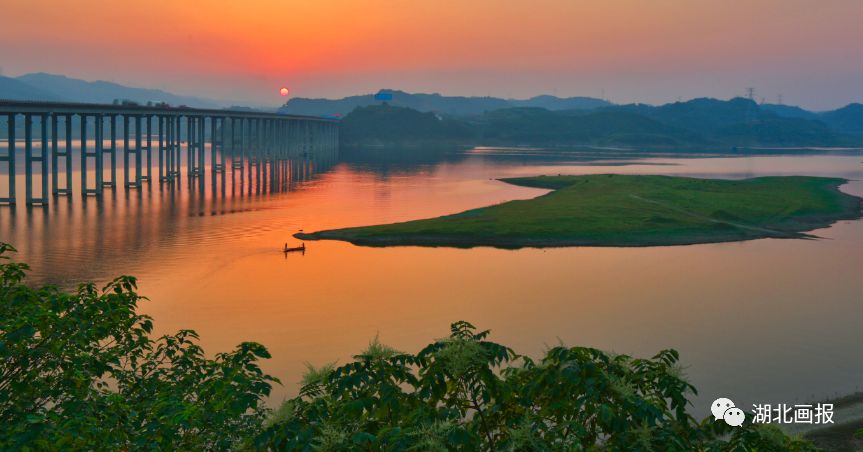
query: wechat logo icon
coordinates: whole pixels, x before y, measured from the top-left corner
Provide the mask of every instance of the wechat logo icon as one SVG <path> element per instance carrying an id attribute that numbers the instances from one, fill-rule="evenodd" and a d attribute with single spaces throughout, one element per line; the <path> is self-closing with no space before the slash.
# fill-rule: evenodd
<path id="1" fill-rule="evenodd" d="M 725 421 L 729 425 L 734 427 L 741 426 L 745 418 L 745 415 L 743 411 L 735 406 L 734 402 L 727 398 L 717 398 L 711 405 L 711 411 L 715 419 L 715 421 L 721 419 Z"/>

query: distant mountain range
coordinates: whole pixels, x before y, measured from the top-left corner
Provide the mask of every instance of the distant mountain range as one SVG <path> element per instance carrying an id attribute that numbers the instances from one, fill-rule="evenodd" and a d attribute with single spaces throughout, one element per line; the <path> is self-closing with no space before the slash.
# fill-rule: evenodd
<path id="1" fill-rule="evenodd" d="M 130 87 L 107 81 L 86 81 L 53 74 L 41 73 L 32 73 L 13 78 L 0 76 L 0 99 L 13 100 L 54 101 L 61 101 L 91 103 L 111 103 L 116 99 L 124 99 L 143 104 L 147 102 L 166 102 L 172 105 L 184 105 L 203 108 L 217 108 L 221 106 L 219 102 L 203 98 L 177 95 L 161 90 Z"/>
<path id="2" fill-rule="evenodd" d="M 340 99 L 321 99 L 293 98 L 278 111 L 286 113 L 324 116 L 346 115 L 357 109 L 384 104 L 437 114 L 444 118 L 464 121 L 468 124 L 485 124 L 482 135 L 486 140 L 495 135 L 496 125 L 513 116 L 520 116 L 520 120 L 500 129 L 499 133 L 508 136 L 508 140 L 541 140 L 537 134 L 550 133 L 553 128 L 559 128 L 558 139 L 566 135 L 575 140 L 574 134 L 589 122 L 602 117 L 625 128 L 616 130 L 618 142 L 628 135 L 629 140 L 648 133 L 652 139 L 669 142 L 705 143 L 717 140 L 722 143 L 734 140 L 772 146 L 832 146 L 858 142 L 857 135 L 863 135 L 863 105 L 855 103 L 829 112 L 812 112 L 796 106 L 777 104 L 757 104 L 749 99 L 737 98 L 726 101 L 708 98 L 702 98 L 656 106 L 644 104 L 616 105 L 601 99 L 586 97 L 562 98 L 546 95 L 521 100 L 486 97 L 445 96 L 438 94 L 414 94 L 396 90 L 380 90 L 390 98 L 383 102 L 373 94 L 351 96 Z M 536 118 L 543 118 L 521 137 L 515 137 L 515 131 Z M 661 126 L 648 132 L 645 122 L 636 124 L 636 118 L 649 119 Z M 673 134 L 661 127 L 669 127 L 686 134 Z M 595 129 L 605 127 L 604 123 L 596 122 L 591 127 Z M 584 116 L 589 112 L 606 114 L 598 116 Z"/>
<path id="3" fill-rule="evenodd" d="M 602 106 L 590 109 L 570 109 L 554 110 L 536 107 L 516 107 L 495 109 L 481 114 L 461 116 L 445 115 L 386 104 L 377 104 L 356 108 L 342 120 L 340 138 L 343 143 L 351 145 L 428 144 L 432 142 L 473 145 L 520 145 L 609 146 L 675 149 L 679 148 L 716 149 L 768 147 L 777 148 L 863 146 L 863 105 L 855 104 L 827 113 L 812 113 L 795 107 L 781 108 L 759 105 L 749 99 L 737 98 L 725 101 L 703 98 L 657 106 L 639 104 Z"/>
<path id="4" fill-rule="evenodd" d="M 678 102 L 657 106 L 641 104 L 615 106 L 608 109 L 628 111 L 640 114 L 666 124 L 708 135 L 717 133 L 722 134 L 728 133 L 733 129 L 745 126 L 761 131 L 771 128 L 785 127 L 789 129 L 787 133 L 798 133 L 798 137 L 790 141 L 795 142 L 808 136 L 813 137 L 831 133 L 857 135 L 863 134 L 863 104 L 853 103 L 836 110 L 818 113 L 805 110 L 800 107 L 774 104 L 757 104 L 751 100 L 743 98 L 736 98 L 726 101 L 708 98 L 700 98 L 684 102 Z"/>
<path id="5" fill-rule="evenodd" d="M 369 143 L 420 141 L 454 141 L 484 144 L 575 144 L 673 147 L 690 146 L 737 146 L 750 147 L 857 146 L 863 144 L 863 104 L 853 103 L 833 111 L 813 112 L 791 105 L 759 104 L 744 98 L 724 100 L 702 98 L 656 106 L 644 104 L 616 105 L 604 100 L 588 97 L 560 97 L 544 95 L 522 100 L 491 97 L 444 96 L 439 94 L 409 93 L 397 90 L 382 90 L 388 100 L 382 101 L 374 93 L 335 99 L 293 98 L 278 110 L 283 113 L 323 116 L 344 115 L 342 139 L 346 142 Z M 0 76 L 0 99 L 108 103 L 123 99 L 139 103 L 157 102 L 206 108 L 221 108 L 225 103 L 203 98 L 179 95 L 160 90 L 131 87 L 105 81 L 86 81 L 53 74 L 35 73 L 12 78 Z"/>
<path id="6" fill-rule="evenodd" d="M 604 100 L 587 97 L 575 97 L 563 98 L 547 95 L 538 96 L 524 100 L 506 99 L 491 97 L 479 97 L 445 96 L 438 94 L 409 93 L 397 90 L 381 90 L 391 96 L 387 103 L 394 106 L 411 108 L 423 112 L 433 112 L 441 114 L 458 116 L 475 115 L 494 110 L 517 107 L 541 107 L 549 110 L 590 109 L 614 105 Z M 359 107 L 381 104 L 381 100 L 376 100 L 374 93 L 347 97 L 340 99 L 324 99 L 292 98 L 279 111 L 284 113 L 321 116 L 332 115 L 344 115 Z"/>

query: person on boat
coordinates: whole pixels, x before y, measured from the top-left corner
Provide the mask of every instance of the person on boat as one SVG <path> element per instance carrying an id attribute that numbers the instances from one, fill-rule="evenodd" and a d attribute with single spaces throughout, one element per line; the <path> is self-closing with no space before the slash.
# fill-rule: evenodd
<path id="1" fill-rule="evenodd" d="M 286 242 L 284 245 L 284 251 L 287 252 L 288 250 L 288 245 Z"/>

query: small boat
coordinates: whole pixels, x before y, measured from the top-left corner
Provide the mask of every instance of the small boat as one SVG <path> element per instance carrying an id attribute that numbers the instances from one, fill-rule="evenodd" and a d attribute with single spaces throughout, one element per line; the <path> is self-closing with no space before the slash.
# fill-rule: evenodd
<path id="1" fill-rule="evenodd" d="M 306 248 L 304 242 L 301 246 L 297 247 L 288 247 L 286 244 L 283 250 L 285 253 L 292 252 L 304 252 Z"/>

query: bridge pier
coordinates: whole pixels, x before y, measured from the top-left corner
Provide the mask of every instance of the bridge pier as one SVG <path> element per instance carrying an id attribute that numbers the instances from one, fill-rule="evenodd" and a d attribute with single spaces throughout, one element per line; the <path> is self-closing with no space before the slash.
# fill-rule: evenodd
<path id="1" fill-rule="evenodd" d="M 172 143 L 172 130 L 170 116 L 159 116 L 160 123 L 160 127 L 159 131 L 160 141 L 159 169 L 160 181 L 165 182 L 171 182 L 170 150 Z"/>
<path id="2" fill-rule="evenodd" d="M 100 158 L 104 163 L 104 155 L 109 154 L 110 176 L 110 180 L 105 180 L 104 175 L 103 176 L 102 187 L 116 187 L 117 175 L 116 177 L 117 161 L 116 157 L 117 149 L 116 125 L 117 119 L 116 115 L 109 114 L 104 116 L 108 119 L 109 138 L 110 140 L 110 147 L 103 147 Z M 100 119 L 100 123 L 104 121 L 104 119 Z"/>
<path id="3" fill-rule="evenodd" d="M 172 183 L 178 179 L 179 174 L 177 170 L 179 162 L 178 161 L 178 156 L 180 152 L 180 130 L 179 117 L 175 116 L 168 116 L 166 119 L 168 126 L 167 166 L 168 170 L 168 180 Z"/>
<path id="4" fill-rule="evenodd" d="M 143 118 L 139 115 L 133 116 L 135 124 L 135 179 L 134 188 L 141 188 L 143 177 L 143 161 L 142 157 L 143 137 L 142 130 Z"/>
<path id="5" fill-rule="evenodd" d="M 141 179 L 143 181 L 151 182 L 152 164 L 152 116 L 149 114 L 143 117 L 146 127 L 145 131 L 146 133 L 146 145 L 142 146 L 146 153 L 146 163 L 143 168 Z"/>
<path id="6" fill-rule="evenodd" d="M 58 194 L 67 194 L 67 196 L 71 196 L 73 192 L 73 181 L 72 177 L 73 173 L 73 146 L 74 142 L 73 131 L 73 115 L 65 115 L 64 121 L 65 129 L 64 139 L 66 144 L 63 156 L 65 156 L 66 185 L 64 189 L 58 188 L 57 190 Z"/>
<path id="7" fill-rule="evenodd" d="M 173 140 L 171 151 L 171 156 L 170 160 L 171 164 L 171 174 L 172 180 L 179 182 L 181 177 L 182 155 L 182 131 L 181 116 L 171 116 L 172 121 L 173 131 L 172 133 Z"/>
<path id="8" fill-rule="evenodd" d="M 131 188 L 136 186 L 136 183 L 130 181 L 130 158 L 131 154 L 137 154 L 137 150 L 131 148 L 130 142 L 132 138 L 130 136 L 131 118 L 127 115 L 122 115 L 123 129 L 123 160 L 124 186 L 126 189 Z M 140 171 L 140 168 L 136 168 L 136 173 Z"/>
<path id="9" fill-rule="evenodd" d="M 101 114 L 95 114 L 94 119 L 95 147 L 93 155 L 95 162 L 95 183 L 97 187 L 96 195 L 101 195 L 104 187 L 104 116 Z"/>
<path id="10" fill-rule="evenodd" d="M 88 151 L 87 135 L 88 135 L 88 114 L 80 114 L 80 159 L 81 163 L 80 174 L 80 178 L 81 192 L 82 196 L 93 195 L 101 195 L 102 191 L 102 186 L 101 161 L 102 157 L 101 152 L 101 136 L 102 128 L 99 123 L 100 115 L 94 115 L 95 119 L 95 133 L 97 152 Z M 95 183 L 93 188 L 89 188 L 88 180 L 89 162 L 90 157 L 94 160 Z"/>
<path id="11" fill-rule="evenodd" d="M 180 164 L 179 159 L 181 151 L 181 130 L 180 119 L 177 115 L 167 117 L 169 138 L 167 151 L 168 163 L 168 179 L 173 183 L 179 179 L 179 173 L 178 169 Z"/>
<path id="12" fill-rule="evenodd" d="M 201 117 L 199 126 L 199 147 L 198 151 L 199 165 L 199 191 L 203 199 L 205 186 L 206 172 L 206 123 L 207 117 Z"/>
<path id="13" fill-rule="evenodd" d="M 25 117 L 25 179 L 26 205 L 34 205 L 38 204 L 45 205 L 48 203 L 48 157 L 49 153 L 48 142 L 47 115 L 39 115 L 41 132 L 40 137 L 40 151 L 39 155 L 34 155 L 33 150 L 33 115 L 26 114 Z M 35 163 L 39 163 L 41 176 L 41 191 L 39 197 L 33 197 L 33 167 Z"/>
<path id="14" fill-rule="evenodd" d="M 169 175 L 170 171 L 168 160 L 170 130 L 168 117 L 161 115 L 157 117 L 158 125 L 158 132 L 159 138 L 158 142 L 159 150 L 158 160 L 159 170 L 159 178 L 160 182 L 165 182 L 170 179 Z"/>
<path id="15" fill-rule="evenodd" d="M 205 179 L 206 157 L 206 117 L 200 117 L 198 120 L 198 138 L 197 142 L 198 164 L 198 176 L 200 177 L 202 188 Z"/>
<path id="16" fill-rule="evenodd" d="M 58 187 L 59 183 L 58 166 L 58 119 L 56 115 L 51 115 L 51 169 L 52 191 L 52 196 L 57 196 L 59 188 Z"/>
<path id="17" fill-rule="evenodd" d="M 196 139 L 197 141 L 196 119 L 190 118 L 186 118 L 186 147 L 187 169 L 187 174 L 190 181 L 198 175 L 198 167 L 196 163 Z"/>
<path id="18" fill-rule="evenodd" d="M 247 155 L 246 159 L 249 170 L 248 175 L 250 190 L 252 185 L 252 175 L 253 177 L 252 169 L 257 167 L 257 162 L 256 155 L 258 151 L 257 144 L 258 146 L 257 131 L 259 121 L 255 119 L 251 119 L 249 122 L 248 143 Z"/>
<path id="19" fill-rule="evenodd" d="M 220 121 L 217 117 L 211 117 L 210 124 L 210 136 L 211 134 L 210 149 L 211 171 L 213 178 L 218 173 L 223 173 L 225 160 L 224 151 L 224 136 L 225 120 L 223 117 Z M 216 159 L 221 158 L 221 163 Z M 221 128 L 218 126 L 221 121 Z"/>
<path id="20" fill-rule="evenodd" d="M 231 163 L 232 174 L 238 169 L 242 169 L 242 159 L 238 160 L 238 150 L 242 145 L 241 140 L 238 145 L 238 139 L 242 140 L 242 129 L 238 137 L 237 130 L 238 126 L 242 128 L 242 124 L 238 118 L 231 117 L 230 120 L 230 130 L 229 134 L 230 138 L 230 147 L 229 151 Z"/>
<path id="21" fill-rule="evenodd" d="M 240 145 L 239 149 L 240 157 L 240 170 L 241 180 L 244 173 L 244 169 L 246 165 L 246 157 L 250 142 L 251 120 L 250 120 L 244 118 L 240 120 L 240 135 L 239 139 Z M 249 131 L 247 134 L 247 127 Z"/>
<path id="22" fill-rule="evenodd" d="M 49 198 L 73 193 L 73 152 L 80 150 L 81 196 L 101 195 L 105 187 L 117 188 L 118 138 L 123 142 L 123 184 L 126 189 L 143 188 L 143 182 L 152 182 L 153 147 L 157 145 L 159 181 L 173 184 L 181 179 L 184 163 L 192 185 L 195 181 L 203 194 L 207 171 L 211 174 L 214 194 L 218 184 L 215 176 L 221 172 L 224 190 L 228 159 L 234 180 L 239 169 L 239 190 L 248 182 L 248 192 L 269 193 L 281 191 L 290 181 L 294 172 L 307 176 L 311 154 L 334 152 L 339 141 L 335 122 L 319 118 L 308 118 L 262 113 L 163 107 L 155 107 L 0 101 L 0 119 L 6 118 L 6 151 L 0 150 L 0 170 L 5 169 L 8 175 L 6 197 L 0 197 L 0 203 L 16 204 L 16 161 L 19 150 L 24 154 L 26 205 L 48 205 Z M 74 120 L 80 120 L 80 130 L 75 130 Z M 122 128 L 122 137 L 117 137 L 118 128 Z M 34 150 L 37 138 L 42 144 Z M 291 162 L 297 157 L 304 162 Z M 59 143 L 62 135 L 66 143 Z"/>
<path id="23" fill-rule="evenodd" d="M 158 150 L 157 161 L 159 182 L 165 182 L 165 170 L 164 166 L 165 160 L 165 137 L 164 116 L 158 114 L 157 119 L 157 133 L 158 137 L 157 142 Z"/>
<path id="24" fill-rule="evenodd" d="M 227 130 L 227 126 L 228 118 L 224 117 L 220 119 L 220 126 L 222 133 L 219 150 L 220 158 L 219 156 L 220 161 L 218 169 L 224 177 L 226 170 L 226 154 L 228 151 L 227 137 L 228 139 Z"/>
<path id="25" fill-rule="evenodd" d="M 16 127 L 15 114 L 10 112 L 7 116 L 7 155 L 0 155 L 0 162 L 6 162 L 8 169 L 8 185 L 6 197 L 0 197 L 0 203 L 12 205 L 16 203 L 16 165 L 15 161 L 16 147 L 16 135 L 15 137 Z"/>
<path id="26" fill-rule="evenodd" d="M 265 150 L 264 133 L 264 121 L 260 119 L 254 119 L 255 126 L 254 135 L 253 134 L 254 143 L 250 155 L 250 159 L 253 159 L 255 167 L 255 185 L 256 193 L 261 193 L 261 182 L 262 178 L 261 163 Z"/>
<path id="27" fill-rule="evenodd" d="M 168 141 L 167 154 L 168 176 L 168 180 L 172 182 L 179 180 L 179 175 L 181 148 L 181 126 L 179 116 L 168 116 L 166 120 L 168 124 Z"/>
<path id="28" fill-rule="evenodd" d="M 192 144 L 193 136 L 192 125 L 193 121 L 188 118 L 186 120 L 186 135 L 185 146 L 187 166 L 187 175 L 190 180 L 194 175 L 193 164 L 194 166 L 194 160 L 192 154 Z"/>

